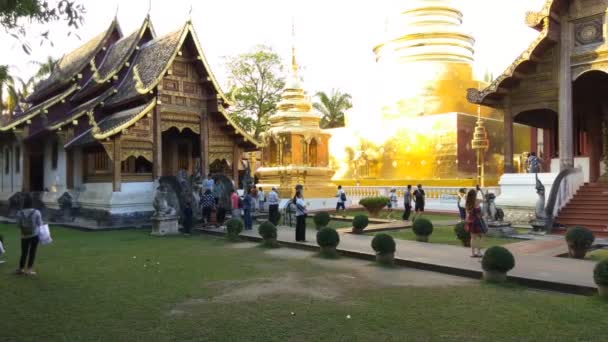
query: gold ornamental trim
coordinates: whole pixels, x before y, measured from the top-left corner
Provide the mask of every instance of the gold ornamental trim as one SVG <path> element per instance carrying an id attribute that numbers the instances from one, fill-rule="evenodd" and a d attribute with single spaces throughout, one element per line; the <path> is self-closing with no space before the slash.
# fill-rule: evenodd
<path id="1" fill-rule="evenodd" d="M 88 114 L 88 111 L 92 113 L 94 109 L 106 99 L 110 96 L 114 94 L 115 88 L 113 87 L 106 91 L 105 96 L 100 96 L 98 102 L 91 107 L 87 110 L 84 109 L 71 116 L 60 122 L 49 127 L 50 130 L 56 130 L 78 119 L 83 116 Z"/>
<path id="2" fill-rule="evenodd" d="M 546 0 L 546 1 L 543 7 L 540 11 L 530 11 L 526 12 L 525 22 L 529 27 L 534 28 L 540 31 L 540 28 L 546 18 L 550 17 L 553 5 L 557 1 L 554 0 Z"/>
<path id="3" fill-rule="evenodd" d="M 132 149 L 124 150 L 124 148 L 121 152 L 121 161 L 124 161 L 131 157 L 136 157 L 134 158 L 142 157 L 148 161 L 153 163 L 153 151 L 151 150 L 138 150 Z"/>
<path id="4" fill-rule="evenodd" d="M 105 139 L 123 131 L 123 130 L 128 128 L 133 125 L 143 117 L 149 113 L 155 108 L 156 104 L 156 99 L 153 99 L 142 111 L 129 120 L 113 128 L 108 131 L 101 133 L 99 132 L 99 128 L 97 124 L 95 124 L 92 132 L 95 139 L 100 140 Z"/>
<path id="5" fill-rule="evenodd" d="M 196 123 L 181 122 L 170 120 L 162 120 L 161 123 L 161 131 L 164 132 L 170 130 L 171 128 L 175 128 L 181 133 L 184 129 L 188 128 L 189 129 L 195 133 L 200 135 L 200 124 Z"/>

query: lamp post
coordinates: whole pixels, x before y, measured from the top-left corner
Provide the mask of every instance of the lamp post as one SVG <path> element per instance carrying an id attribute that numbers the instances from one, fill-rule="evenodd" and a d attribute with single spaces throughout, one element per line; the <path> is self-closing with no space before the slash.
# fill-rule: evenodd
<path id="1" fill-rule="evenodd" d="M 478 117 L 474 131 L 472 143 L 472 149 L 476 151 L 477 159 L 477 184 L 484 188 L 485 184 L 484 175 L 485 167 L 485 157 L 484 159 L 485 152 L 489 147 L 489 142 L 488 135 L 486 129 L 483 124 L 483 121 L 481 117 L 481 107 L 479 104 L 478 109 Z"/>

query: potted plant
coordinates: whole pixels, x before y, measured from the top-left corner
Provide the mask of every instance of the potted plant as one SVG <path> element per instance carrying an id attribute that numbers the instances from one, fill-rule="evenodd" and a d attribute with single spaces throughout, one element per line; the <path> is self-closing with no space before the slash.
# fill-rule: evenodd
<path id="1" fill-rule="evenodd" d="M 416 241 L 421 242 L 429 242 L 429 237 L 433 231 L 433 225 L 431 221 L 423 217 L 420 217 L 415 220 L 412 227 L 413 231 L 416 236 Z"/>
<path id="2" fill-rule="evenodd" d="M 359 204 L 365 208 L 369 212 L 371 217 L 377 217 L 382 209 L 386 206 L 389 201 L 389 198 L 384 196 L 377 197 L 372 197 L 364 198 L 359 201 Z"/>
<path id="3" fill-rule="evenodd" d="M 507 278 L 507 272 L 511 270 L 515 267 L 515 260 L 513 254 L 506 248 L 499 246 L 493 246 L 486 251 L 482 259 L 483 279 L 489 282 L 499 283 L 505 282 Z"/>
<path id="4" fill-rule="evenodd" d="M 319 230 L 316 237 L 318 245 L 320 246 L 321 254 L 323 257 L 333 258 L 337 257 L 337 253 L 336 248 L 340 241 L 339 235 L 335 229 L 326 227 Z"/>
<path id="5" fill-rule="evenodd" d="M 594 269 L 594 280 L 598 287 L 598 292 L 600 296 L 604 298 L 608 298 L 608 259 L 604 259 L 597 263 Z"/>
<path id="6" fill-rule="evenodd" d="M 231 241 L 238 241 L 240 233 L 243 231 L 243 222 L 237 219 L 231 219 L 226 222 L 227 239 Z"/>
<path id="7" fill-rule="evenodd" d="M 364 215 L 358 215 L 353 218 L 352 224 L 353 228 L 352 229 L 352 233 L 357 234 L 362 234 L 364 229 L 368 226 L 369 222 L 368 216 Z"/>
<path id="8" fill-rule="evenodd" d="M 375 236 L 372 241 L 371 244 L 372 249 L 376 252 L 376 259 L 378 263 L 385 265 L 392 266 L 394 263 L 394 254 L 396 250 L 396 245 L 395 241 L 392 236 L 387 234 L 382 233 Z"/>
<path id="9" fill-rule="evenodd" d="M 319 230 L 325 227 L 327 227 L 331 219 L 331 218 L 328 212 L 319 212 L 314 215 L 313 220 L 315 224 L 317 230 Z"/>
<path id="10" fill-rule="evenodd" d="M 267 247 L 271 247 L 273 248 L 278 247 L 277 240 L 277 230 L 276 226 L 272 223 L 267 221 L 259 225 L 258 230 L 259 234 L 263 239 L 263 245 Z"/>
<path id="11" fill-rule="evenodd" d="M 568 229 L 565 238 L 568 245 L 569 257 L 579 259 L 584 259 L 588 250 L 592 245 L 595 239 L 595 238 L 592 232 L 586 228 L 582 227 L 575 227 Z"/>
<path id="12" fill-rule="evenodd" d="M 462 243 L 464 247 L 470 247 L 471 235 L 465 228 L 465 223 L 463 222 L 458 222 L 454 227 L 454 231 L 457 237 Z"/>

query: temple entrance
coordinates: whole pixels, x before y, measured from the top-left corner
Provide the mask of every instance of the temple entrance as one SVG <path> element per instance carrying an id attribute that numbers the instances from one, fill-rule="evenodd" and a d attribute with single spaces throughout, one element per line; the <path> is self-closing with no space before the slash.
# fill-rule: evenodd
<path id="1" fill-rule="evenodd" d="M 531 144 L 529 152 L 536 152 L 541 161 L 541 172 L 551 172 L 551 165 L 552 159 L 557 157 L 559 140 L 558 139 L 558 116 L 555 111 L 543 108 L 541 109 L 534 109 L 521 112 L 514 117 L 514 123 L 522 124 L 531 127 L 531 135 L 530 140 Z M 513 156 L 517 159 L 514 165 L 520 168 L 524 167 L 525 161 L 523 156 Z M 515 150 L 525 150 L 515 146 Z M 520 142 L 514 141 L 516 146 Z"/>
<path id="2" fill-rule="evenodd" d="M 200 163 L 200 142 L 199 135 L 186 128 L 180 132 L 177 128 L 173 127 L 162 133 L 162 176 L 176 176 L 180 170 L 184 170 L 190 175 L 195 174 L 198 170 Z"/>
<path id="3" fill-rule="evenodd" d="M 44 191 L 44 155 L 42 147 L 39 143 L 32 143 L 28 145 L 28 154 L 27 158 L 29 158 L 29 192 L 39 192 Z"/>
<path id="4" fill-rule="evenodd" d="M 589 180 L 594 183 L 605 171 L 601 162 L 604 158 L 602 129 L 608 120 L 608 99 L 605 98 L 608 91 L 608 74 L 600 71 L 591 71 L 582 75 L 575 80 L 573 88 L 573 114 L 574 154 L 575 158 L 580 158 L 583 168 L 588 167 Z"/>

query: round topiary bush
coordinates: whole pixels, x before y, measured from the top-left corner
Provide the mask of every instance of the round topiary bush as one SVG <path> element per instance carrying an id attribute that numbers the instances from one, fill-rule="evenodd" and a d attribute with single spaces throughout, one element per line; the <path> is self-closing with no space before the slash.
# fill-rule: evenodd
<path id="1" fill-rule="evenodd" d="M 463 222 L 458 222 L 454 227 L 454 231 L 458 239 L 462 242 L 463 246 L 468 247 L 470 247 L 471 235 L 465 228 L 465 223 Z"/>
<path id="2" fill-rule="evenodd" d="M 568 245 L 569 253 L 570 257 L 580 259 L 584 259 L 586 255 L 587 251 L 592 245 L 595 239 L 595 238 L 592 232 L 586 228 L 582 227 L 575 227 L 568 229 L 565 238 Z"/>
<path id="3" fill-rule="evenodd" d="M 423 217 L 420 217 L 415 220 L 413 224 L 412 229 L 415 234 L 417 238 L 417 241 L 422 242 L 428 242 L 428 237 L 432 234 L 433 230 L 433 225 L 431 221 Z"/>
<path id="4" fill-rule="evenodd" d="M 260 235 L 263 239 L 264 241 L 264 245 L 271 247 L 273 247 L 277 246 L 277 229 L 275 225 L 271 222 L 267 221 L 259 225 L 258 230 L 258 231 Z"/>
<path id="5" fill-rule="evenodd" d="M 353 219 L 353 220 L 352 224 L 353 228 L 352 232 L 356 234 L 361 234 L 366 227 L 368 226 L 369 222 L 368 216 L 366 215 L 356 215 Z"/>
<path id="6" fill-rule="evenodd" d="M 237 219 L 231 219 L 226 222 L 226 224 L 227 238 L 231 241 L 237 241 L 239 238 L 240 233 L 243 231 L 243 222 Z"/>
<path id="7" fill-rule="evenodd" d="M 515 267 L 515 260 L 513 254 L 506 248 L 499 246 L 493 246 L 486 251 L 482 259 L 482 268 L 484 271 L 484 279 L 491 282 L 504 282 L 506 279 L 506 273 Z"/>
<path id="8" fill-rule="evenodd" d="M 382 233 L 375 236 L 372 241 L 371 244 L 372 249 L 376 252 L 376 259 L 380 264 L 389 265 L 394 265 L 394 254 L 396 250 L 396 244 L 394 238 L 390 235 Z"/>
<path id="9" fill-rule="evenodd" d="M 389 198 L 384 196 L 377 197 L 372 197 L 364 198 L 359 201 L 359 205 L 363 206 L 370 214 L 373 217 L 377 217 L 380 211 L 386 206 L 389 201 Z"/>
<path id="10" fill-rule="evenodd" d="M 336 248 L 340 241 L 339 235 L 335 229 L 326 227 L 319 230 L 316 237 L 318 245 L 320 246 L 322 255 L 328 257 L 336 257 L 337 255 Z"/>
<path id="11" fill-rule="evenodd" d="M 604 259 L 596 264 L 594 271 L 594 280 L 598 287 L 598 292 L 601 297 L 608 298 L 608 259 Z"/>
<path id="12" fill-rule="evenodd" d="M 314 215 L 313 220 L 316 226 L 317 230 L 319 230 L 322 228 L 327 227 L 327 226 L 331 220 L 331 218 L 328 212 L 319 212 Z"/>

